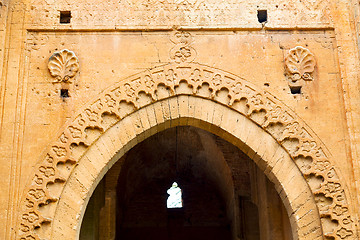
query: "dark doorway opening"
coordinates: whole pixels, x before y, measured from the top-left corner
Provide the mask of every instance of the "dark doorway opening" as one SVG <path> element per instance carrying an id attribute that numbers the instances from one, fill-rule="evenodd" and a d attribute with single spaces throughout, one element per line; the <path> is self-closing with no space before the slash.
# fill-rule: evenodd
<path id="1" fill-rule="evenodd" d="M 273 185 L 251 160 L 243 152 L 233 145 L 219 137 L 206 131 L 193 127 L 185 126 L 167 129 L 148 138 L 134 147 L 120 159 L 107 173 L 96 189 L 88 205 L 81 228 L 80 240 L 101 240 L 105 239 L 130 240 L 144 239 L 151 240 L 178 240 L 182 239 L 193 240 L 226 240 L 236 239 L 261 240 L 264 234 L 271 235 L 265 239 L 292 240 L 289 220 L 282 202 Z M 167 208 L 168 193 L 169 187 L 173 186 L 175 181 L 181 188 L 182 200 L 182 207 L 174 208 Z"/>

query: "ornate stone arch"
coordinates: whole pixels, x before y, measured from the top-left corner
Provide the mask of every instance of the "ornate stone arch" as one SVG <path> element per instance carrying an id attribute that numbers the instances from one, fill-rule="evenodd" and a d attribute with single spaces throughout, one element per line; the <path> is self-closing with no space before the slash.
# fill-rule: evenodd
<path id="1" fill-rule="evenodd" d="M 348 205 L 346 191 L 329 153 L 318 138 L 306 124 L 291 110 L 269 93 L 258 88 L 241 78 L 223 71 L 195 63 L 171 64 L 148 70 L 123 80 L 101 93 L 97 99 L 79 112 L 73 120 L 67 123 L 58 139 L 51 144 L 40 162 L 36 165 L 33 175 L 24 192 L 19 222 L 18 239 L 60 239 L 58 238 L 72 239 L 76 238 L 84 209 L 94 187 L 114 161 L 136 144 L 149 136 L 172 126 L 189 125 L 202 128 L 220 136 L 237 146 L 251 157 L 274 183 L 287 209 L 291 222 L 295 239 L 321 239 L 325 236 L 329 239 L 356 239 L 351 217 L 351 210 Z M 251 135 L 262 136 L 255 139 Z"/>

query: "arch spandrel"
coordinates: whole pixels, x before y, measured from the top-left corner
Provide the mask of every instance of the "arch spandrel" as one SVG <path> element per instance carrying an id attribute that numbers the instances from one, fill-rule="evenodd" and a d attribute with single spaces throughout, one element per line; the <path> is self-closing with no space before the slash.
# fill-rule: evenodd
<path id="1" fill-rule="evenodd" d="M 245 125 L 235 123 L 224 126 L 223 121 L 228 123 L 234 119 L 247 119 L 242 122 L 250 122 L 263 132 L 269 133 L 281 149 L 285 150 L 289 159 L 283 163 L 295 161 L 296 165 L 295 171 L 301 171 L 302 177 L 311 191 L 312 197 L 316 201 L 323 235 L 337 239 L 356 239 L 351 217 L 351 210 L 348 205 L 344 188 L 328 153 L 321 142 L 308 126 L 291 110 L 269 93 L 256 87 L 243 79 L 229 73 L 203 65 L 192 63 L 171 64 L 148 70 L 123 80 L 101 93 L 99 97 L 77 114 L 75 118 L 67 124 L 57 140 L 49 148 L 42 161 L 36 166 L 32 179 L 27 188 L 23 198 L 18 235 L 18 239 L 40 239 L 36 232 L 43 230 L 43 225 L 51 225 L 54 215 L 43 213 L 45 209 L 56 206 L 65 186 L 79 160 L 106 131 L 129 120 L 125 117 L 135 113 L 140 117 L 134 122 L 128 122 L 126 128 L 122 128 L 118 141 L 122 152 L 125 152 L 144 138 L 173 125 L 183 125 L 194 124 L 201 119 L 210 124 L 207 129 L 216 134 L 236 136 L 236 131 L 241 136 L 239 141 L 246 146 L 253 143 L 253 138 L 241 135 L 246 133 L 238 130 Z M 268 153 L 258 144 L 256 148 L 248 148 L 247 154 L 254 159 L 260 160 L 258 164 L 274 180 L 271 173 L 277 176 L 286 175 L 282 168 L 275 174 L 277 164 L 272 168 L 268 158 L 263 161 Z M 192 109 L 191 101 L 202 101 L 207 103 L 200 109 Z M 235 116 L 226 116 L 231 108 Z M 306 232 L 299 234 L 299 239 L 305 238 Z M 163 119 L 170 119 L 165 123 L 159 124 Z M 177 104 L 169 104 L 176 98 Z M 196 96 L 198 100 L 187 96 Z M 148 126 L 144 132 L 143 126 Z M 276 159 L 278 164 L 282 160 Z M 224 131 L 215 131 L 223 128 Z"/>

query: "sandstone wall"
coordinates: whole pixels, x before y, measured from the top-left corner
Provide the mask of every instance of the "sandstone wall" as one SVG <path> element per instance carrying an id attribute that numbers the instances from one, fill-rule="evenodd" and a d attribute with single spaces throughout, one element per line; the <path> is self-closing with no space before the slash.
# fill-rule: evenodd
<path id="1" fill-rule="evenodd" d="M 81 107 L 94 100 L 103 90 L 136 73 L 171 63 L 198 63 L 229 72 L 256 85 L 260 89 L 268 91 L 297 114 L 317 135 L 330 153 L 335 167 L 339 170 L 342 186 L 347 192 L 355 227 L 359 231 L 358 213 L 360 188 L 359 137 L 360 126 L 359 109 L 359 7 L 356 1 L 331 0 L 277 1 L 252 0 L 248 1 L 235 0 L 227 1 L 166 0 L 162 1 L 107 1 L 97 0 L 70 1 L 37 0 L 31 1 L 0 1 L 0 106 L 1 110 L 0 151 L 0 172 L 2 179 L 0 201 L 0 239 L 14 239 L 18 228 L 21 200 L 27 185 L 35 173 L 34 167 L 47 147 L 60 134 L 65 123 L 74 118 Z M 74 71 L 68 82 L 51 75 L 48 65 L 50 56 L 66 48 L 75 53 L 79 66 L 79 71 Z M 290 78 L 295 77 L 289 66 L 289 51 L 299 46 L 306 50 L 301 56 L 310 56 L 309 69 L 298 65 L 310 78 L 300 78 L 301 94 L 290 91 L 294 84 Z M 257 13 L 267 10 L 267 21 L 260 24 Z M 62 90 L 67 90 L 69 97 L 61 97 Z M 70 22 L 66 23 L 69 12 L 71 16 Z"/>

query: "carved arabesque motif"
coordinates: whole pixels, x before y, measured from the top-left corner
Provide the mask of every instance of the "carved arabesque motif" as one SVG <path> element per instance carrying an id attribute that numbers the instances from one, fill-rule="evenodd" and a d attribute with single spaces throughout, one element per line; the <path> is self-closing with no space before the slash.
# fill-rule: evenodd
<path id="1" fill-rule="evenodd" d="M 75 53 L 69 50 L 65 49 L 58 52 L 55 52 L 49 59 L 48 68 L 50 72 L 51 76 L 55 77 L 55 82 L 71 82 L 71 78 L 75 76 L 79 69 L 79 64 L 78 59 L 75 54 Z"/>
<path id="2" fill-rule="evenodd" d="M 165 99 L 177 95 L 192 95 L 210 99 L 225 105 L 244 115 L 273 136 L 289 154 L 295 162 L 308 182 L 318 206 L 320 217 L 324 220 L 322 224 L 327 224 L 328 219 L 335 226 L 334 231 L 325 233 L 328 239 L 356 239 L 355 233 L 344 188 L 327 152 L 321 142 L 307 125 L 282 103 L 266 91 L 259 90 L 252 84 L 234 75 L 203 65 L 191 63 L 172 64 L 145 71 L 122 81 L 101 93 L 97 99 L 78 113 L 74 119 L 67 124 L 57 140 L 53 143 L 35 169 L 34 175 L 25 191 L 21 205 L 21 214 L 18 227 L 18 239 L 41 239 L 34 230 L 42 227 L 42 223 L 48 223 L 52 221 L 51 216 L 45 217 L 40 210 L 44 207 L 57 201 L 61 195 L 51 195 L 47 187 L 52 184 L 62 188 L 69 176 L 60 171 L 59 166 L 67 164 L 70 172 L 89 146 L 95 142 L 98 137 L 94 132 L 103 133 L 126 116 L 137 110 L 158 100 Z M 105 118 L 110 115 L 117 120 L 109 122 Z M 160 93 L 159 89 L 166 89 L 166 94 Z M 76 150 L 82 150 L 81 154 Z"/>
<path id="3" fill-rule="evenodd" d="M 196 52 L 194 48 L 190 46 L 190 45 L 192 41 L 192 36 L 189 32 L 181 31 L 177 31 L 172 34 L 170 38 L 173 43 L 176 44 L 170 51 L 170 58 L 174 60 L 174 61 L 178 63 L 185 62 L 190 62 L 194 60 L 196 56 Z"/>

